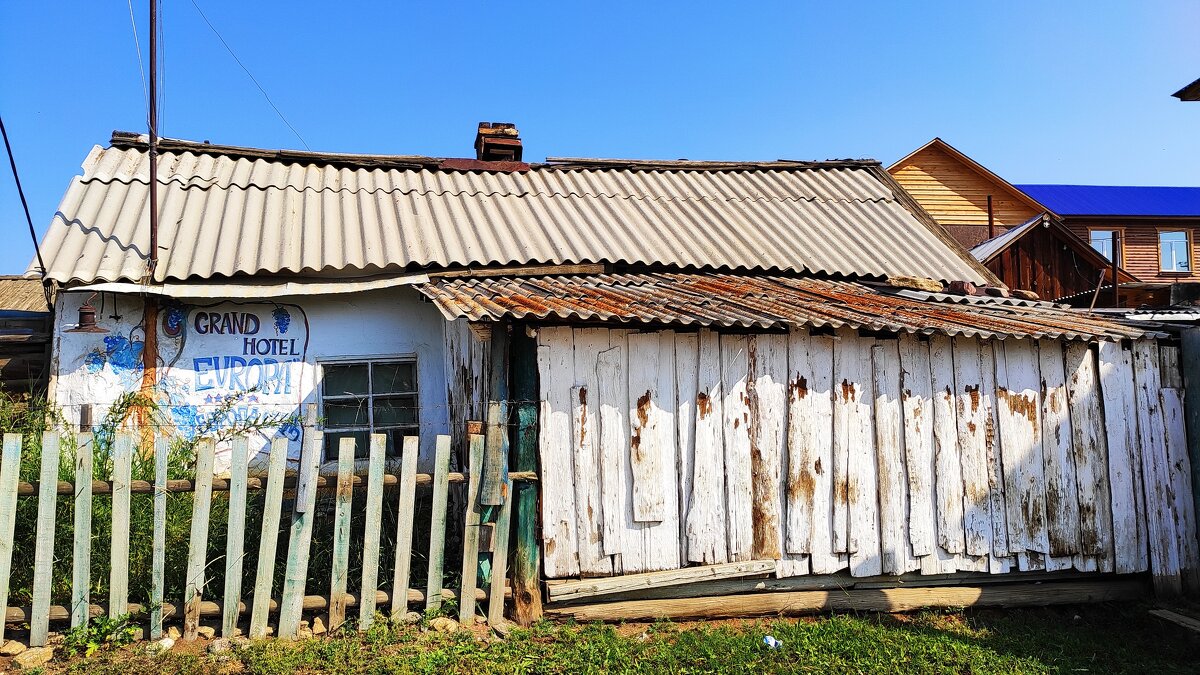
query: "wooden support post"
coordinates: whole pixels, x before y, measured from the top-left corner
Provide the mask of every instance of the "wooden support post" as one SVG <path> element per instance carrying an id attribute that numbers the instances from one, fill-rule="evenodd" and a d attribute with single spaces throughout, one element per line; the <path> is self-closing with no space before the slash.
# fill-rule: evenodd
<path id="1" fill-rule="evenodd" d="M 1200 518 L 1200 327 L 1183 329 L 1179 363 L 1182 371 L 1185 395 L 1184 400 L 1188 451 L 1192 479 L 1193 505 L 1196 515 Z"/>
<path id="2" fill-rule="evenodd" d="M 22 435 L 18 433 L 5 433 L 3 439 L 3 454 L 0 460 L 0 611 L 6 615 L 7 611 L 17 501 L 16 484 L 19 476 L 20 460 L 22 448 Z M 0 645 L 4 638 L 4 624 L 0 622 Z"/>
<path id="3" fill-rule="evenodd" d="M 281 638 L 296 638 L 303 609 L 304 590 L 306 583 L 313 527 L 316 490 L 309 488 L 304 503 L 299 502 L 299 489 L 291 523 L 288 556 L 286 565 L 277 635 Z M 315 483 L 324 446 L 324 432 L 308 427 L 305 431 L 304 443 L 309 446 L 303 453 L 304 461 L 300 468 L 300 485 L 307 484 L 311 486 Z"/>
<path id="4" fill-rule="evenodd" d="M 227 533 L 225 568 L 224 608 L 221 633 L 222 637 L 233 637 L 237 628 L 240 601 L 245 540 L 246 503 L 247 495 L 246 487 L 248 464 L 248 440 L 244 435 L 232 439 L 232 447 L 230 473 L 229 511 Z"/>
<path id="5" fill-rule="evenodd" d="M 439 609 L 442 601 L 440 592 L 442 588 L 444 569 L 444 555 L 448 494 L 448 473 L 450 457 L 450 436 L 439 435 L 436 439 L 435 454 L 435 468 L 432 499 L 431 529 L 429 551 L 426 598 L 426 609 Z"/>
<path id="6" fill-rule="evenodd" d="M 382 525 L 383 476 L 385 468 L 385 461 L 387 438 L 386 434 L 371 434 L 370 439 L 369 462 L 365 516 L 364 550 L 360 594 L 366 600 L 360 604 L 358 630 L 364 631 L 371 627 L 375 616 L 376 606 L 374 599 L 378 584 L 378 572 L 380 548 L 380 529 Z"/>
<path id="7" fill-rule="evenodd" d="M 43 436 L 40 478 L 41 490 L 38 499 L 38 513 L 36 531 L 32 616 L 30 624 L 29 645 L 33 647 L 45 646 L 48 637 L 49 609 L 51 598 L 51 579 L 53 575 L 55 519 L 57 493 L 56 487 L 59 465 L 60 442 L 59 435 L 54 432 L 46 432 Z"/>
<path id="8" fill-rule="evenodd" d="M 205 580 L 206 554 L 207 549 L 209 518 L 211 506 L 211 490 L 214 464 L 215 442 L 211 439 L 201 439 L 197 446 L 196 476 L 197 486 L 194 494 L 188 558 L 185 580 L 185 594 L 183 604 L 185 608 L 184 625 L 182 637 L 184 641 L 195 641 L 199 626 L 200 608 Z"/>
<path id="9" fill-rule="evenodd" d="M 479 561 L 479 539 L 481 515 L 481 506 L 479 502 L 480 488 L 480 477 L 483 455 L 483 437 L 473 433 L 469 438 L 468 486 L 466 498 L 466 507 L 461 585 L 463 599 L 460 604 L 459 622 L 468 626 L 473 624 L 475 616 L 474 591 L 477 585 Z"/>
<path id="10" fill-rule="evenodd" d="M 130 484 L 134 434 L 127 432 L 123 432 L 116 435 L 112 453 L 113 465 L 112 521 L 111 526 L 109 600 L 109 610 L 112 616 L 120 616 L 127 613 L 129 578 L 130 505 L 131 499 Z"/>
<path id="11" fill-rule="evenodd" d="M 154 437 L 155 474 L 153 500 L 152 575 L 150 601 L 151 610 L 150 621 L 150 639 L 156 640 L 162 637 L 163 604 L 165 580 L 165 541 L 166 519 L 166 489 L 169 448 L 169 440 L 157 432 Z"/>
<path id="12" fill-rule="evenodd" d="M 535 483 L 523 482 L 515 486 L 516 531 L 515 554 L 513 560 L 513 580 L 514 618 L 519 625 L 528 626 L 542 617 L 542 599 L 538 584 L 540 576 L 540 551 L 538 529 L 539 488 Z M 526 334 L 525 329 L 519 328 L 512 338 L 511 356 L 512 364 L 512 381 L 511 394 L 514 400 L 517 423 L 512 455 L 512 466 L 515 471 L 538 472 L 538 405 L 539 395 L 536 339 Z"/>
<path id="13" fill-rule="evenodd" d="M 508 478 L 508 453 L 509 445 L 508 422 L 509 414 L 508 405 L 509 345 L 508 324 L 500 324 L 493 327 L 491 334 L 490 353 L 489 402 L 487 411 L 485 455 L 481 489 L 481 504 L 491 506 L 498 506 L 504 502 L 501 492 L 502 485 Z"/>
<path id="14" fill-rule="evenodd" d="M 408 589 L 411 573 L 411 552 L 413 537 L 413 528 L 416 474 L 419 438 L 406 436 L 403 440 L 398 499 L 396 545 L 392 591 L 391 619 L 400 620 L 408 610 L 407 603 L 401 599 L 397 589 Z"/>
<path id="15" fill-rule="evenodd" d="M 502 497 L 505 501 L 500 510 L 496 524 L 495 541 L 493 555 L 492 574 L 490 582 L 488 621 L 491 626 L 498 626 L 504 621 L 504 590 L 507 574 L 509 533 L 511 528 L 511 518 L 513 498 L 512 491 L 512 483 L 510 479 L 502 488 Z"/>
<path id="16" fill-rule="evenodd" d="M 281 517 L 283 488 L 288 450 L 288 442 L 286 438 L 275 438 L 271 445 L 268 473 L 259 546 L 259 554 L 255 585 L 255 589 L 269 589 L 273 587 L 275 563 L 279 534 L 279 525 Z M 269 592 L 255 592 L 253 600 L 249 637 L 254 640 L 266 636 L 268 608 L 270 597 Z"/>
<path id="17" fill-rule="evenodd" d="M 90 605 L 90 578 L 92 513 L 93 433 L 89 430 L 78 434 L 75 460 L 74 535 L 72 562 L 72 578 L 71 627 L 78 627 L 88 622 L 88 609 Z M 84 407 L 88 412 L 90 418 L 90 407 Z"/>

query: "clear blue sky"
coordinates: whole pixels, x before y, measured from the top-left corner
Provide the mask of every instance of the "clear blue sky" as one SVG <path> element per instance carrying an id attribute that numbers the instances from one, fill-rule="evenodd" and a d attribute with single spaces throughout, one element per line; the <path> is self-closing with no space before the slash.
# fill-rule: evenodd
<path id="1" fill-rule="evenodd" d="M 419 3 L 195 0 L 313 150 L 468 156 L 478 120 L 515 121 L 525 142 L 527 160 L 553 156 L 721 159 L 874 157 L 889 163 L 938 135 L 1014 182 L 1200 185 L 1200 103 L 1182 103 L 1168 95 L 1200 75 L 1200 3 L 1193 0 L 1130 2 L 923 2 L 824 2 L 738 3 L 718 8 L 694 2 Z M 106 144 L 113 129 L 145 131 L 145 102 L 127 3 L 119 0 L 0 2 L 0 102 L 40 237 L 66 187 L 93 144 Z M 164 136 L 273 148 L 301 146 L 187 0 L 164 0 L 165 81 Z M 22 272 L 33 252 L 7 163 L 0 170 L 0 273 Z M 134 0 L 143 56 L 148 53 L 148 3 Z"/>

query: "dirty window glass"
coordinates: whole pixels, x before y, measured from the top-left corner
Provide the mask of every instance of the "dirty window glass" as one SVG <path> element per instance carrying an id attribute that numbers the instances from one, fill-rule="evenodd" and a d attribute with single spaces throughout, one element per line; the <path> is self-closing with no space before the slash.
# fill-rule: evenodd
<path id="1" fill-rule="evenodd" d="M 355 457 L 366 458 L 369 454 L 369 434 L 384 433 L 387 437 L 387 455 L 396 455 L 401 451 L 404 436 L 416 436 L 419 429 L 416 362 L 409 359 L 323 364 L 322 395 L 326 461 L 336 460 L 340 439 L 349 437 L 356 440 Z"/>

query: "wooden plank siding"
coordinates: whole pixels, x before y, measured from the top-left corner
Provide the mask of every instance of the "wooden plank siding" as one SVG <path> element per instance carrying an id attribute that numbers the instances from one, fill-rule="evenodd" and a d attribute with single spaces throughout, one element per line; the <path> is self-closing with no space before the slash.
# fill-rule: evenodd
<path id="1" fill-rule="evenodd" d="M 1122 267 L 1143 282 L 1200 282 L 1200 275 L 1196 274 L 1200 261 L 1200 249 L 1196 238 L 1200 233 L 1200 219 L 1180 219 L 1176 218 L 1128 220 L 1117 218 L 1100 218 L 1070 217 L 1063 220 L 1068 229 L 1085 241 L 1089 241 L 1089 230 L 1094 229 L 1119 229 L 1122 233 L 1122 243 L 1124 250 L 1122 257 Z M 1159 230 L 1182 230 L 1191 232 L 1191 251 L 1192 273 L 1161 273 L 1160 268 L 1158 234 Z"/>
<path id="2" fill-rule="evenodd" d="M 888 169 L 891 174 L 937 222 L 947 229 L 950 234 L 967 249 L 989 239 L 987 209 L 987 197 L 992 194 L 994 219 L 997 235 L 1029 220 L 1041 212 L 1018 195 L 1014 189 L 975 169 L 935 142 Z"/>
<path id="3" fill-rule="evenodd" d="M 1100 279 L 1108 270 L 1097 265 L 1077 252 L 1049 227 L 1034 227 L 984 265 L 1011 288 L 1033 291 L 1042 299 L 1051 300 L 1071 295 L 1093 291 L 1100 285 Z M 1084 232 L 1082 236 L 1086 242 L 1088 233 Z"/>
<path id="4" fill-rule="evenodd" d="M 621 468 L 622 481 L 608 481 L 600 471 L 573 475 L 596 483 L 591 486 L 542 479 L 544 517 L 575 526 L 570 533 L 554 528 L 555 543 L 545 549 L 548 579 L 638 574 L 705 564 L 774 560 L 777 578 L 829 574 L 848 569 L 852 577 L 918 572 L 923 575 L 1041 571 L 1123 572 L 1161 571 L 1134 552 L 1146 543 L 1133 519 L 1167 524 L 1169 512 L 1136 509 L 1133 495 L 1147 487 L 1134 471 L 1122 421 L 1136 433 L 1152 415 L 1168 449 L 1182 447 L 1182 425 L 1166 424 L 1155 396 L 1157 360 L 1147 358 L 1114 374 L 1111 358 L 1129 351 L 1109 342 L 1097 349 L 1082 342 L 900 336 L 898 340 L 841 328 L 833 332 L 745 333 L 610 330 L 591 328 L 538 330 L 539 353 L 570 352 L 573 361 L 598 364 L 599 431 L 603 462 Z M 542 380 L 543 431 L 556 431 L 561 408 L 566 419 L 580 418 L 580 381 L 562 377 Z M 567 467 L 596 452 L 571 438 L 541 444 L 542 466 Z M 1148 477 L 1185 474 L 1183 452 L 1161 452 L 1142 468 Z M 582 564 L 592 556 L 613 562 L 611 572 Z M 636 467 L 645 457 L 652 441 L 656 468 Z M 594 520 L 615 508 L 621 518 Z M 1178 562 L 1161 573 L 1179 576 Z M 579 507 L 598 512 L 579 520 Z M 1193 530 L 1194 517 L 1176 519 Z M 685 486 L 681 497 L 664 486 Z M 598 354 L 579 349 L 592 342 Z"/>

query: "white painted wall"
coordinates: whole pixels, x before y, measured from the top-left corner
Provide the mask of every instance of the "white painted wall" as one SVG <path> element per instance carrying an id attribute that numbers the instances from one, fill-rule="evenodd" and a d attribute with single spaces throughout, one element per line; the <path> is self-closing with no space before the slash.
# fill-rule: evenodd
<path id="1" fill-rule="evenodd" d="M 422 466 L 429 466 L 435 435 L 448 433 L 444 343 L 445 321 L 433 305 L 420 301 L 416 292 L 406 287 L 342 295 L 281 298 L 271 302 L 239 301 L 180 304 L 185 314 L 182 333 L 172 338 L 163 327 L 170 310 L 159 311 L 159 401 L 183 434 L 195 433 L 188 415 L 212 410 L 220 398 L 259 384 L 259 389 L 237 407 L 238 414 L 302 414 L 303 403 L 318 402 L 322 361 L 413 355 L 417 358 Z M 95 296 L 98 324 L 108 333 L 77 333 L 78 309 L 91 293 L 65 292 L 58 297 L 54 338 L 54 356 L 50 394 L 71 424 L 78 424 L 82 404 L 94 405 L 94 420 L 99 421 L 120 394 L 140 388 L 143 301 L 137 296 L 106 294 Z M 197 313 L 229 312 L 254 314 L 259 325 L 253 335 L 222 334 L 209 330 L 206 316 L 197 323 Z M 281 433 L 290 437 L 290 456 L 299 457 L 300 443 L 295 429 L 271 430 L 252 440 L 252 453 L 267 446 L 270 438 Z M 277 354 L 260 355 L 257 348 L 246 350 L 245 338 L 253 338 L 262 347 L 273 346 Z M 282 333 L 272 313 L 278 306 L 287 310 L 289 322 Z M 226 470 L 228 447 L 218 447 L 218 472 Z M 261 363 L 270 358 L 280 363 Z M 254 328 L 254 319 L 245 328 Z"/>

